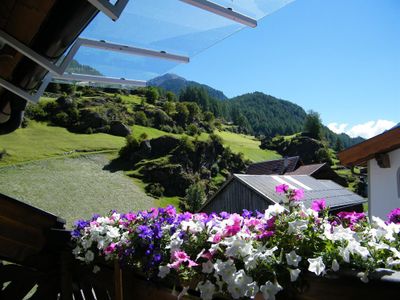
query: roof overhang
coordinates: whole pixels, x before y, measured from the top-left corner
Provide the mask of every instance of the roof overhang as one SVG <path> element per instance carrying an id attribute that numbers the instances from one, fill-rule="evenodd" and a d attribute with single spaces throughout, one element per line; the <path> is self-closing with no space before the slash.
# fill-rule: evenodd
<path id="1" fill-rule="evenodd" d="M 338 153 L 338 157 L 341 163 L 346 166 L 350 166 L 365 165 L 366 162 L 376 157 L 376 155 L 383 154 L 387 153 L 400 148 L 400 127 L 396 127 L 383 133 L 358 144 Z"/>

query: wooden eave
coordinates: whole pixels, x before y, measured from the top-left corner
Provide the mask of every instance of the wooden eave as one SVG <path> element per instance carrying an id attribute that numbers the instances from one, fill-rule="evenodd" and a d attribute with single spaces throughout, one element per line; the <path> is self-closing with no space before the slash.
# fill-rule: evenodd
<path id="1" fill-rule="evenodd" d="M 378 154 L 383 153 L 387 153 L 400 148 L 400 127 L 396 127 L 379 135 L 369 139 L 365 141 L 338 153 L 338 157 L 340 161 L 343 165 L 349 166 L 353 166 L 365 164 L 369 160 L 374 158 Z"/>

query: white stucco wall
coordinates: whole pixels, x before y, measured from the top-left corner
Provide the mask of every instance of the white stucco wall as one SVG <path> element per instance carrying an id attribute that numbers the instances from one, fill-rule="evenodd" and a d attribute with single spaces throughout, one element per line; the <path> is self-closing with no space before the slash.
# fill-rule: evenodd
<path id="1" fill-rule="evenodd" d="M 400 199 L 398 193 L 398 171 L 400 167 L 400 149 L 397 149 L 389 153 L 391 168 L 380 168 L 374 158 L 368 162 L 369 186 L 369 214 L 375 216 L 386 219 L 389 212 L 395 208 L 400 207 Z"/>

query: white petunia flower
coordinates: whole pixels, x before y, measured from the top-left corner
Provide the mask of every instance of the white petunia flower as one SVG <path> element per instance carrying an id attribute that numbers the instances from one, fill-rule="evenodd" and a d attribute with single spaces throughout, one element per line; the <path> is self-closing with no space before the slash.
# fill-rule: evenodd
<path id="1" fill-rule="evenodd" d="M 205 283 L 199 282 L 196 289 L 200 291 L 200 295 L 201 299 L 206 300 L 212 300 L 213 296 L 213 295 L 215 292 L 215 287 L 208 279 Z"/>
<path id="2" fill-rule="evenodd" d="M 286 255 L 287 264 L 296 267 L 298 267 L 299 262 L 302 260 L 301 256 L 297 255 L 295 251 L 293 249 L 291 252 L 286 254 L 285 257 Z"/>
<path id="3" fill-rule="evenodd" d="M 108 227 L 107 230 L 107 236 L 109 239 L 113 239 L 121 237 L 120 236 L 119 229 L 115 227 L 111 226 L 106 226 Z"/>
<path id="4" fill-rule="evenodd" d="M 200 222 L 192 221 L 194 220 L 190 220 L 188 221 L 183 221 L 181 222 L 181 226 L 183 231 L 188 231 L 192 233 L 198 233 L 204 230 L 204 223 Z"/>
<path id="5" fill-rule="evenodd" d="M 281 287 L 277 281 L 276 284 L 275 284 L 270 281 L 267 281 L 265 284 L 260 287 L 260 291 L 261 291 L 265 300 L 275 300 L 275 295 L 284 288 Z"/>
<path id="6" fill-rule="evenodd" d="M 332 262 L 332 266 L 331 267 L 334 272 L 337 272 L 339 270 L 340 266 L 336 259 L 335 258 Z"/>
<path id="7" fill-rule="evenodd" d="M 288 269 L 290 274 L 291 282 L 292 282 L 296 281 L 301 271 L 300 269 Z"/>
<path id="8" fill-rule="evenodd" d="M 217 274 L 221 276 L 224 281 L 228 283 L 232 281 L 233 279 L 232 275 L 236 273 L 236 271 L 237 271 L 235 266 L 233 260 L 229 259 L 230 260 L 226 261 L 225 262 L 219 259 L 218 259 L 214 265 L 214 268 Z"/>
<path id="9" fill-rule="evenodd" d="M 233 274 L 232 273 L 232 278 L 233 279 L 228 282 L 228 290 L 231 296 L 235 299 L 237 299 L 243 297 L 247 294 L 251 294 L 254 289 L 254 285 L 250 285 L 254 282 L 253 281 L 252 277 L 248 276 L 245 272 L 244 270 L 240 270 Z M 251 289 L 248 288 L 251 287 Z"/>
<path id="10" fill-rule="evenodd" d="M 254 298 L 256 294 L 257 294 L 259 290 L 259 286 L 258 286 L 256 281 L 253 282 L 247 285 L 246 291 L 245 294 L 246 297 Z"/>
<path id="11" fill-rule="evenodd" d="M 400 259 L 394 260 L 393 257 L 388 257 L 390 258 L 387 258 L 386 264 L 390 267 L 392 267 L 400 265 Z"/>
<path id="12" fill-rule="evenodd" d="M 363 260 L 367 260 L 367 259 L 370 255 L 369 250 L 365 247 L 361 246 L 359 242 L 354 241 L 350 241 L 347 246 L 346 249 L 352 254 L 356 254 L 360 255 Z"/>
<path id="13" fill-rule="evenodd" d="M 321 256 L 320 257 L 308 259 L 309 265 L 310 263 L 308 270 L 314 273 L 318 276 L 322 274 L 325 270 L 325 265 Z"/>
<path id="14" fill-rule="evenodd" d="M 265 211 L 265 219 L 269 219 L 273 216 L 276 216 L 284 212 L 285 210 L 285 209 L 282 205 L 278 204 L 273 204 L 275 205 L 270 205 Z"/>
<path id="15" fill-rule="evenodd" d="M 167 266 L 159 266 L 159 270 L 158 277 L 163 278 L 165 278 L 170 272 L 170 268 Z"/>
<path id="16" fill-rule="evenodd" d="M 348 263 L 350 262 L 350 252 L 348 248 L 339 247 L 339 249 L 338 247 L 339 253 L 342 257 L 345 262 Z"/>
<path id="17" fill-rule="evenodd" d="M 94 253 L 90 250 L 88 250 L 85 255 L 85 262 L 88 263 L 92 262 L 94 259 Z"/>
<path id="18" fill-rule="evenodd" d="M 299 232 L 301 232 L 307 229 L 308 223 L 308 221 L 306 220 L 294 220 L 296 221 L 288 222 L 289 226 L 288 231 L 289 234 L 291 234 Z"/>
<path id="19" fill-rule="evenodd" d="M 99 266 L 95 265 L 93 268 L 92 272 L 95 274 L 99 272 L 101 270 Z"/>
<path id="20" fill-rule="evenodd" d="M 228 246 L 225 252 L 225 255 L 229 257 L 234 257 L 238 258 L 240 256 L 244 257 L 250 255 L 252 252 L 253 248 L 250 242 L 248 242 L 245 240 L 232 237 L 232 238 L 226 238 L 224 244 Z"/>
<path id="21" fill-rule="evenodd" d="M 212 273 L 214 269 L 214 267 L 213 263 L 209 260 L 205 263 L 202 263 L 202 272 L 208 274 Z"/>
<path id="22" fill-rule="evenodd" d="M 362 282 L 367 283 L 369 282 L 368 273 L 369 272 L 360 272 L 358 275 L 358 276 Z"/>

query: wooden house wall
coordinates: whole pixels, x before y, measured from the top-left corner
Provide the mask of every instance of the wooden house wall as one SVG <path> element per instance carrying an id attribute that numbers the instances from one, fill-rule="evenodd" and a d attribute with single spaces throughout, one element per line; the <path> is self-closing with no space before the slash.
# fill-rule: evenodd
<path id="1" fill-rule="evenodd" d="M 272 203 L 244 184 L 237 179 L 233 179 L 230 183 L 203 208 L 203 211 L 207 213 L 225 211 L 231 213 L 241 213 L 245 209 L 253 211 L 256 210 L 263 211 Z"/>

